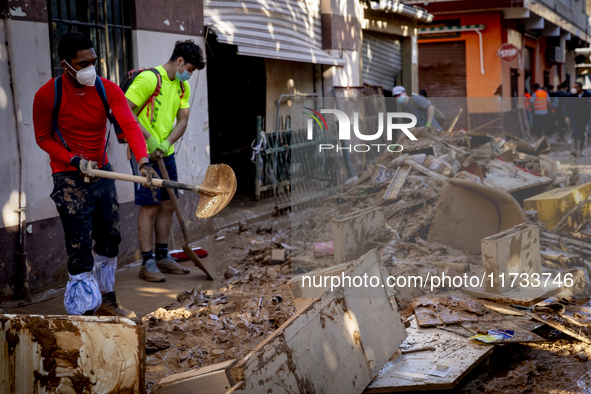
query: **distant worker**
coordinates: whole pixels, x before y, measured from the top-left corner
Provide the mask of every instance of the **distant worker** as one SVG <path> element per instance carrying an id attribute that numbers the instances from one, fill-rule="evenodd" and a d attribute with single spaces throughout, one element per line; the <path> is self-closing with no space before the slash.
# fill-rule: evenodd
<path id="1" fill-rule="evenodd" d="M 64 303 L 67 314 L 75 315 L 112 315 L 135 317 L 135 313 L 121 306 L 116 297 L 114 288 L 117 259 L 121 237 L 119 226 L 119 204 L 114 180 L 95 177 L 88 169 L 89 165 L 104 171 L 112 171 L 106 154 L 107 106 L 109 107 L 138 161 L 141 174 L 148 179 L 144 187 L 152 187 L 151 180 L 158 177 L 149 164 L 145 141 L 120 88 L 107 79 L 96 76 L 97 57 L 91 39 L 80 32 L 71 32 L 64 35 L 59 42 L 57 52 L 64 75 L 52 79 L 40 88 L 36 94 L 33 105 L 33 121 L 37 144 L 49 154 L 53 180 L 53 189 L 51 197 L 55 203 L 63 226 L 68 262 L 69 280 L 66 287 Z M 58 262 L 50 269 L 56 271 L 61 268 Z"/>
<path id="2" fill-rule="evenodd" d="M 534 86 L 534 92 L 530 100 L 533 106 L 533 129 L 535 134 L 540 137 L 550 128 L 548 124 L 548 115 L 550 107 L 550 99 L 548 94 L 545 90 L 541 89 L 539 84 L 535 83 Z"/>
<path id="3" fill-rule="evenodd" d="M 160 175 L 160 169 L 157 161 L 156 152 L 160 154 L 171 181 L 178 181 L 174 144 L 186 131 L 189 119 L 190 95 L 190 87 L 188 82 L 194 71 L 203 69 L 205 65 L 202 49 L 191 40 L 176 42 L 171 56 L 166 64 L 141 72 L 133 81 L 126 92 L 127 102 L 139 124 L 146 142 L 152 168 Z M 142 265 L 139 272 L 139 277 L 149 282 L 159 282 L 167 280 L 162 272 L 174 274 L 187 274 L 191 270 L 177 263 L 168 251 L 168 242 L 173 219 L 174 208 L 166 189 L 147 190 L 135 187 L 135 204 L 140 206 L 137 225 L 140 247 L 142 255 Z M 152 97 L 160 83 L 159 93 L 152 105 L 145 105 Z M 153 243 L 155 239 L 155 253 L 153 253 Z"/>
<path id="4" fill-rule="evenodd" d="M 532 121 L 533 121 L 532 117 L 532 113 L 531 94 L 526 91 L 524 94 L 525 98 L 525 109 L 530 127 L 532 127 Z"/>
<path id="5" fill-rule="evenodd" d="M 422 97 L 428 98 L 428 97 L 427 93 L 425 89 L 421 89 L 423 90 L 420 90 L 419 95 L 424 96 Z"/>
<path id="6" fill-rule="evenodd" d="M 552 107 L 555 112 L 555 119 L 559 137 L 560 141 L 564 139 L 568 126 L 565 121 L 566 116 L 565 112 L 565 108 L 567 101 L 566 97 L 570 96 L 569 95 L 568 90 L 568 83 L 565 81 L 559 85 L 555 93 L 554 91 Z"/>
<path id="7" fill-rule="evenodd" d="M 415 95 L 411 97 L 408 96 L 404 87 L 400 86 L 395 86 L 393 89 L 392 94 L 398 104 L 402 106 L 402 110 L 405 112 L 414 114 L 417 119 L 417 123 L 415 127 L 434 127 L 441 128 L 435 116 L 435 106 L 427 99 L 420 95 Z"/>
<path id="8" fill-rule="evenodd" d="M 586 128 L 590 118 L 591 99 L 591 94 L 583 89 L 582 83 L 575 82 L 571 91 L 565 111 L 566 115 L 565 122 L 570 125 L 572 133 L 573 143 L 573 150 L 572 154 L 575 156 L 581 156 L 584 146 Z"/>

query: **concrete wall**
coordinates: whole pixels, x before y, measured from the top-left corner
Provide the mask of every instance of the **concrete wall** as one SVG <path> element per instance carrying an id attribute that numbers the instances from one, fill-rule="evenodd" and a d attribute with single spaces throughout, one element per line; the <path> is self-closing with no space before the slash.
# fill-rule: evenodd
<path id="1" fill-rule="evenodd" d="M 51 78 L 50 45 L 46 3 L 40 0 L 26 1 L 15 0 L 9 3 L 10 19 L 0 19 L 0 127 L 3 139 L 0 149 L 0 163 L 4 170 L 0 198 L 2 213 L 0 224 L 0 299 L 12 298 L 18 289 L 20 275 L 17 249 L 18 245 L 19 203 L 19 171 L 23 170 L 23 193 L 20 204 L 27 208 L 20 220 L 26 220 L 25 238 L 30 288 L 33 293 L 65 283 L 67 276 L 65 247 L 62 228 L 56 208 L 49 196 L 53 187 L 48 155 L 38 147 L 35 141 L 32 117 L 32 104 L 36 91 Z M 135 67 L 150 67 L 165 63 L 169 59 L 176 41 L 191 38 L 204 49 L 202 7 L 201 1 L 192 0 L 187 12 L 187 3 L 176 0 L 166 3 L 150 1 L 136 3 L 134 27 L 141 29 L 133 31 Z M 191 114 L 187 132 L 177 144 L 177 160 L 180 181 L 195 184 L 202 183 L 209 161 L 209 124 L 207 108 L 206 69 L 196 72 L 191 81 Z M 136 227 L 138 209 L 133 203 L 133 185 L 128 183 L 116 182 L 121 210 L 121 230 L 123 237 L 119 257 L 120 265 L 136 260 L 139 256 Z M 212 230 L 212 221 L 198 221 L 195 216 L 198 195 L 185 193 L 180 200 L 181 208 L 186 214 L 192 239 Z M 117 143 L 112 134 L 107 152 L 114 171 L 131 173 L 124 146 Z M 21 145 L 25 155 L 19 155 L 17 140 Z"/>

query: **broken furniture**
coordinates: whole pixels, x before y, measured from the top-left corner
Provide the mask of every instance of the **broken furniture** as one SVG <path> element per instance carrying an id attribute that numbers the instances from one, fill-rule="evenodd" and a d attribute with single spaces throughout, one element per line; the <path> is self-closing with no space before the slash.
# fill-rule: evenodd
<path id="1" fill-rule="evenodd" d="M 585 200 L 591 192 L 591 183 L 568 187 L 554 189 L 527 199 L 524 202 L 524 209 L 537 211 L 539 220 L 545 224 L 547 230 L 553 230 L 563 217 L 566 214 L 579 203 Z M 588 222 L 591 218 L 591 201 L 586 203 L 584 207 L 571 214 L 562 230 L 566 232 L 576 231 L 580 224 Z"/>
<path id="2" fill-rule="evenodd" d="M 520 203 L 529 197 L 534 196 L 547 190 L 552 187 L 553 180 L 549 178 L 517 166 L 516 165 L 497 158 L 490 160 L 489 169 L 483 180 L 484 184 L 506 192 L 510 194 Z"/>
<path id="3" fill-rule="evenodd" d="M 485 238 L 481 241 L 483 268 L 486 275 L 493 275 L 494 280 L 490 281 L 485 281 L 486 284 L 485 289 L 491 292 L 502 294 L 511 290 L 516 286 L 511 286 L 513 276 L 524 274 L 529 278 L 534 274 L 541 275 L 540 241 L 538 226 L 522 224 L 499 233 Z M 504 280 L 500 280 L 501 276 Z"/>
<path id="4" fill-rule="evenodd" d="M 385 230 L 385 219 L 383 210 L 379 208 L 368 208 L 356 212 L 335 218 L 331 220 L 331 229 L 333 242 L 334 260 L 336 264 L 357 259 L 373 247 L 370 241 Z"/>
<path id="5" fill-rule="evenodd" d="M 449 179 L 443 187 L 429 236 L 430 240 L 473 255 L 479 254 L 481 250 L 481 239 L 511 228 L 516 225 L 524 223 L 526 219 L 523 210 L 515 199 L 505 191 L 485 185 L 458 179 Z"/>
<path id="6" fill-rule="evenodd" d="M 0 393 L 95 393 L 143 393 L 145 389 L 145 342 L 144 327 L 127 318 L 111 317 L 76 316 L 8 315 L 0 315 Z"/>
<path id="7" fill-rule="evenodd" d="M 412 392 L 416 391 L 452 389 L 471 371 L 488 357 L 492 353 L 494 346 L 469 340 L 461 335 L 435 328 L 418 328 L 417 323 L 414 319 L 407 331 L 408 336 L 401 348 L 412 348 L 427 345 L 435 347 L 435 351 L 402 354 L 399 350 L 386 364 L 368 386 L 364 393 Z M 451 371 L 444 377 L 432 376 L 427 374 L 437 363 L 451 367 Z"/>
<path id="8" fill-rule="evenodd" d="M 377 253 L 375 249 L 364 255 L 340 273 L 352 277 L 379 277 L 377 286 L 357 287 L 340 286 L 311 301 L 305 308 L 301 309 L 245 357 L 225 367 L 224 372 L 233 388 L 229 392 L 267 393 L 271 392 L 280 393 L 284 392 L 301 393 L 321 392 L 330 393 L 361 393 L 372 379 L 395 352 L 406 337 L 406 332 L 394 300 L 386 289 L 379 266 Z M 172 375 L 158 385 L 159 390 L 172 390 L 183 385 L 184 393 L 202 393 L 197 383 L 199 376 L 180 379 Z M 384 326 L 389 334 L 384 335 Z"/>

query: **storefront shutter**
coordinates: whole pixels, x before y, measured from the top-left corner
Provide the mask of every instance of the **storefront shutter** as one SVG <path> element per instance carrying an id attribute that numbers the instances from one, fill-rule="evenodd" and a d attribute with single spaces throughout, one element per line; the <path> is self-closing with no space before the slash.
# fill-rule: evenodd
<path id="1" fill-rule="evenodd" d="M 231 0 L 225 1 L 205 0 L 204 5 L 204 13 L 205 25 L 211 26 L 217 35 L 219 42 L 238 46 L 238 54 L 242 55 L 330 65 L 344 65 L 345 59 L 333 57 L 326 51 L 322 49 L 322 36 L 320 6 L 320 0 L 245 0 L 239 1 Z"/>
<path id="2" fill-rule="evenodd" d="M 385 90 L 391 91 L 395 84 L 395 80 L 402 68 L 400 42 L 392 37 L 367 31 L 363 31 L 362 53 L 363 69 L 363 83 L 367 85 L 380 86 Z"/>

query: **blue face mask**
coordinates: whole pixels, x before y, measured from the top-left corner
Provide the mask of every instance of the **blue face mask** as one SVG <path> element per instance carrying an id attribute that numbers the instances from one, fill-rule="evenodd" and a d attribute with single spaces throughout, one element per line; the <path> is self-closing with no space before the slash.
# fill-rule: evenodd
<path id="1" fill-rule="evenodd" d="M 184 70 L 182 74 L 181 74 L 177 71 L 175 75 L 175 79 L 179 80 L 180 82 L 184 82 L 189 80 L 191 78 L 192 74 L 185 70 Z M 184 65 L 183 66 L 184 68 Z"/>
<path id="2" fill-rule="evenodd" d="M 397 103 L 400 104 L 404 104 L 405 101 L 407 97 L 403 96 L 400 96 L 396 98 Z"/>

